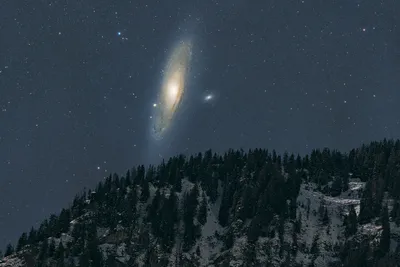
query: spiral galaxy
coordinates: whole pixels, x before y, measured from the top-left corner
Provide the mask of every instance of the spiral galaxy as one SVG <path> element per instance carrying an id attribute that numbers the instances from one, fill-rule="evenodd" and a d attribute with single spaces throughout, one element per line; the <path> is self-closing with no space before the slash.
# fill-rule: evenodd
<path id="1" fill-rule="evenodd" d="M 153 117 L 153 122 L 152 133 L 155 139 L 162 139 L 164 132 L 168 129 L 181 102 L 183 97 L 191 56 L 192 45 L 190 41 L 181 41 L 175 48 L 170 56 L 163 74 L 163 78 L 159 98 L 155 107 L 155 114 Z"/>

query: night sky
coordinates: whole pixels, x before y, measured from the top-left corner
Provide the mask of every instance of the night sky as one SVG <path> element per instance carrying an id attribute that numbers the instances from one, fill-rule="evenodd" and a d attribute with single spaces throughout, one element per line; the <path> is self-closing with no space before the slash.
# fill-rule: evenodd
<path id="1" fill-rule="evenodd" d="M 147 164 L 178 153 L 196 153 L 211 148 L 215 151 L 223 151 L 229 148 L 265 148 L 304 154 L 314 148 L 327 146 L 345 151 L 367 141 L 400 137 L 400 107 L 398 103 L 400 78 L 400 1 L 327 0 L 323 1 L 252 0 L 247 3 L 243 0 L 176 0 L 160 1 L 152 0 L 122 1 L 100 0 L 72 1 L 55 0 L 51 1 L 2 0 L 0 13 L 0 246 L 17 239 L 20 233 L 68 204 L 76 193 L 95 184 L 111 172 L 121 173 L 138 164 Z M 153 140 L 149 133 L 153 104 L 161 87 L 162 71 L 171 51 L 182 38 L 190 38 L 193 44 L 190 71 L 181 105 L 165 138 L 160 141 Z"/>

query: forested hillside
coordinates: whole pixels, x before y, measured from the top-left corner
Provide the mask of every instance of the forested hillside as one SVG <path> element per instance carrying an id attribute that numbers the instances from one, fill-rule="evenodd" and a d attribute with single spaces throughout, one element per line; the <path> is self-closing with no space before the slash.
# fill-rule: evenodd
<path id="1" fill-rule="evenodd" d="M 33 228 L 22 234 L 15 247 L 7 246 L 0 267 L 35 266 L 41 267 L 104 266 L 350 266 L 396 266 L 400 259 L 400 140 L 384 140 L 380 142 L 373 142 L 345 153 L 329 149 L 315 150 L 309 155 L 303 156 L 288 154 L 279 155 L 274 151 L 259 149 L 246 151 L 230 150 L 221 155 L 209 151 L 188 157 L 180 155 L 162 162 L 157 166 L 136 166 L 122 175 L 111 175 L 92 190 L 85 190 L 77 195 L 69 207 L 43 221 L 38 229 Z"/>

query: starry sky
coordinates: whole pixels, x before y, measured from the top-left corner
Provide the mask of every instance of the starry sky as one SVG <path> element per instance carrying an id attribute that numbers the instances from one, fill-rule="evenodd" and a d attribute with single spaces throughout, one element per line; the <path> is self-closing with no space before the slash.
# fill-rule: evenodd
<path id="1" fill-rule="evenodd" d="M 231 148 L 265 148 L 304 154 L 314 148 L 326 146 L 344 151 L 370 140 L 400 137 L 400 107 L 397 102 L 400 96 L 400 37 L 399 24 L 400 2 L 395 0 L 329 0 L 325 1 L 297 0 L 253 0 L 250 5 L 243 0 L 142 0 L 130 1 L 92 0 L 82 1 L 44 0 L 40 1 L 4 0 L 0 12 L 0 246 L 17 239 L 20 234 L 69 203 L 74 195 L 86 187 L 90 187 L 112 172 L 122 173 L 138 164 L 147 164 L 178 153 L 192 154 L 211 148 L 217 152 Z M 193 44 L 192 57 L 184 97 L 166 137 L 157 143 L 149 134 L 151 112 L 161 86 L 163 68 L 171 51 L 182 38 L 190 38 Z"/>

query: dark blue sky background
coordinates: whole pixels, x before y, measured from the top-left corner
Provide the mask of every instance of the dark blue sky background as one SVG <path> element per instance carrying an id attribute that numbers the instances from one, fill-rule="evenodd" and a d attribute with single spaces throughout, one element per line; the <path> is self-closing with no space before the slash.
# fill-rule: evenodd
<path id="1" fill-rule="evenodd" d="M 317 147 L 328 147 L 346 150 L 370 140 L 400 137 L 399 80 L 400 62 L 399 1 L 356 1 L 352 0 L 320 1 L 276 1 L 255 0 L 248 4 L 244 1 L 177 0 L 165 1 L 146 0 L 134 1 L 89 0 L 85 1 L 38 1 L 6 0 L 1 3 L 0 22 L 0 246 L 16 239 L 20 233 L 70 202 L 73 196 L 85 186 L 92 186 L 111 172 L 121 173 L 134 166 L 155 158 L 180 153 L 195 153 L 210 148 L 221 151 L 231 148 L 251 148 L 260 147 L 304 154 Z M 162 70 L 171 50 L 180 39 L 190 37 L 193 41 L 193 58 L 184 100 L 165 139 L 156 144 L 149 135 L 151 109 L 160 87 Z M 214 94 L 212 101 L 203 101 L 207 94 Z"/>

